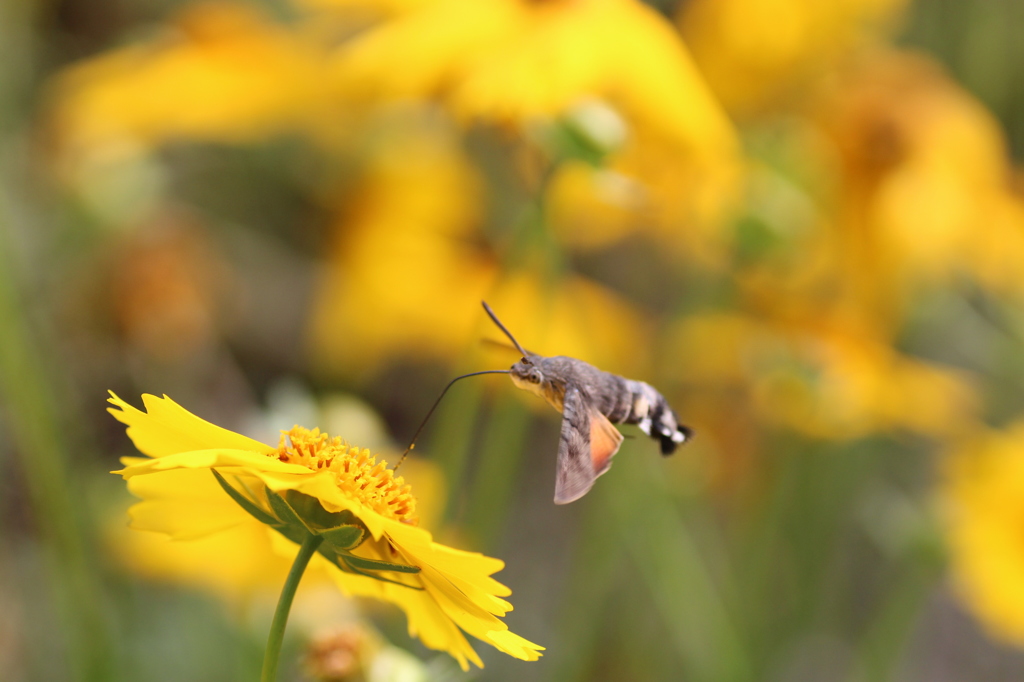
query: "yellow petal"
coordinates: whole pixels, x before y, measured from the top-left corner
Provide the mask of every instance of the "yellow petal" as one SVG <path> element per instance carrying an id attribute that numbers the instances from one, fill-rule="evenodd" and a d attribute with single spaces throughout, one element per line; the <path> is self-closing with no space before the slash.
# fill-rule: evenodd
<path id="1" fill-rule="evenodd" d="M 256 476 L 265 471 L 281 474 L 291 474 L 311 476 L 310 470 L 305 466 L 282 462 L 275 458 L 247 450 L 217 449 L 207 449 L 174 453 L 137 463 L 120 470 L 112 472 L 120 474 L 126 479 L 141 475 L 176 469 L 224 468 L 233 469 L 240 473 Z"/>
<path id="2" fill-rule="evenodd" d="M 156 533 L 128 531 L 121 525 L 106 532 L 106 539 L 115 556 L 136 573 L 145 577 L 172 583 L 201 587 L 232 601 L 242 599 L 255 590 L 278 591 L 290 567 L 287 560 L 272 556 L 269 550 L 266 527 L 252 518 L 233 527 L 202 538 L 186 540 L 167 537 Z"/>
<path id="3" fill-rule="evenodd" d="M 174 539 L 195 539 L 245 523 L 251 518 L 243 509 L 227 496 L 209 471 L 193 469 L 174 469 L 149 476 L 132 478 L 128 483 L 129 492 L 143 500 L 129 509 L 131 527 L 138 530 L 153 531 L 168 535 Z"/>
<path id="4" fill-rule="evenodd" d="M 419 575 L 426 590 L 457 625 L 470 634 L 484 640 L 488 631 L 506 629 L 504 623 L 461 590 L 450 581 L 447 575 L 426 564 L 419 564 L 421 570 Z M 413 563 L 412 557 L 405 557 L 408 562 Z"/>
<path id="5" fill-rule="evenodd" d="M 386 541 L 400 553 L 402 562 L 421 567 L 420 573 L 411 578 L 424 588 L 416 590 L 359 576 L 341 574 L 335 579 L 346 593 L 372 597 L 396 604 L 406 612 L 410 634 L 420 638 L 428 647 L 449 652 L 466 670 L 469 661 L 483 665 L 463 635 L 462 630 L 521 660 L 536 660 L 543 648 L 507 631 L 505 624 L 496 617 L 511 610 L 511 605 L 494 595 L 509 595 L 509 589 L 488 576 L 503 566 L 503 562 L 480 554 L 459 551 L 434 543 L 428 531 L 390 520 L 384 520 Z M 394 557 L 381 550 L 383 543 L 365 543 L 357 553 L 368 558 L 394 561 Z"/>
<path id="6" fill-rule="evenodd" d="M 412 553 L 421 554 L 429 550 L 436 560 L 430 563 L 442 569 L 456 569 L 488 576 L 504 569 L 505 561 L 478 553 L 455 549 L 434 542 L 430 533 L 422 528 L 389 520 L 386 525 L 386 531 L 393 541 Z"/>
<path id="7" fill-rule="evenodd" d="M 379 581 L 372 578 L 336 571 L 334 577 L 341 590 L 348 595 L 369 597 L 395 604 L 406 613 L 409 635 L 420 639 L 427 648 L 447 652 L 457 660 L 464 671 L 469 669 L 468 661 L 482 668 L 483 663 L 458 627 L 439 607 L 436 601 L 425 590 L 415 590 Z"/>
<path id="8" fill-rule="evenodd" d="M 537 652 L 545 649 L 515 634 L 508 630 L 502 630 L 488 632 L 486 639 L 495 647 L 513 656 L 522 660 L 533 661 L 538 660 L 541 655 Z"/>
<path id="9" fill-rule="evenodd" d="M 434 542 L 426 530 L 388 521 L 386 528 L 387 535 L 415 565 L 429 564 L 439 570 L 461 590 L 476 600 L 489 604 L 491 613 L 502 615 L 512 610 L 511 604 L 495 597 L 511 595 L 511 589 L 488 576 L 504 568 L 504 562 L 481 554 L 457 550 Z"/>
<path id="10" fill-rule="evenodd" d="M 150 457 L 159 457 L 182 452 L 219 448 L 251 451 L 257 453 L 268 453 L 276 451 L 272 447 L 210 423 L 190 413 L 166 396 L 162 398 L 147 394 L 142 396 L 146 412 L 136 409 L 111 392 L 108 401 L 117 407 L 107 409 L 118 421 L 128 425 L 127 433 L 139 450 Z"/>

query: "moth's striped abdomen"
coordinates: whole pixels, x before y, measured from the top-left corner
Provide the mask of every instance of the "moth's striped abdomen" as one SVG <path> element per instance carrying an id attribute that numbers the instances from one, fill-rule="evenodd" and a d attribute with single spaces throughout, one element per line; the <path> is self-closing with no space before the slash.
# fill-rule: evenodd
<path id="1" fill-rule="evenodd" d="M 647 383 L 633 380 L 621 379 L 626 385 L 631 399 L 629 412 L 619 423 L 636 424 L 644 433 L 659 441 L 662 455 L 672 454 L 678 446 L 687 440 L 692 435 L 690 429 L 680 424 L 678 417 L 661 394 Z"/>

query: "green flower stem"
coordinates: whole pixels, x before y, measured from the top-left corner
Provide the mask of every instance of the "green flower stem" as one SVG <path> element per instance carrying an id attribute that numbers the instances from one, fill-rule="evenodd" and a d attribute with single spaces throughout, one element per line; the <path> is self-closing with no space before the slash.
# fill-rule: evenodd
<path id="1" fill-rule="evenodd" d="M 281 647 L 283 641 L 285 628 L 296 591 L 306 568 L 310 560 L 323 540 L 320 536 L 308 535 L 300 547 L 284 584 L 275 612 L 271 626 L 264 658 L 261 678 L 261 682 L 275 682 Z"/>

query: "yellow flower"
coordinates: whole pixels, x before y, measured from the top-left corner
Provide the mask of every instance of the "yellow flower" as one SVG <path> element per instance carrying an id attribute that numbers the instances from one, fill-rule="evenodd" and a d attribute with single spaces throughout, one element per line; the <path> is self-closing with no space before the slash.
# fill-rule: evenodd
<path id="1" fill-rule="evenodd" d="M 414 121 L 412 125 L 397 124 L 372 150 L 352 201 L 339 209 L 340 217 L 326 268 L 320 280 L 310 319 L 309 343 L 318 369 L 339 374 L 374 371 L 383 361 L 395 356 L 451 357 L 463 350 L 474 329 L 480 302 L 498 274 L 494 256 L 479 244 L 482 236 L 476 222 L 481 211 L 481 183 L 447 128 Z M 346 320 L 364 320 L 355 329 Z"/>
<path id="2" fill-rule="evenodd" d="M 454 359 L 479 346 L 480 335 L 493 336 L 494 329 L 479 306 L 484 298 L 516 324 L 515 332 L 530 349 L 578 356 L 619 372 L 644 364 L 643 321 L 626 300 L 609 289 L 577 274 L 546 278 L 529 263 L 505 273 L 477 222 L 482 211 L 480 182 L 447 128 L 415 127 L 393 130 L 372 154 L 352 207 L 344 213 L 314 300 L 308 337 L 317 370 L 348 376 L 371 374 L 392 358 Z M 354 329 L 346 320 L 366 320 Z M 380 263 L 387 263 L 386 275 L 381 273 Z"/>
<path id="3" fill-rule="evenodd" d="M 580 161 L 564 163 L 553 179 L 549 200 L 552 229 L 562 242 L 579 249 L 613 248 L 619 242 L 641 236 L 650 238 L 677 255 L 716 269 L 729 266 L 729 232 L 723 228 L 730 213 L 738 205 L 745 171 L 737 157 L 728 153 L 688 155 L 665 143 L 664 138 L 636 132 L 621 151 L 608 157 L 604 167 L 596 168 Z"/>
<path id="4" fill-rule="evenodd" d="M 269 526 L 251 522 L 250 518 L 239 514 L 240 523 L 224 530 L 194 538 L 174 539 L 163 533 L 125 531 L 123 520 L 124 508 L 112 511 L 103 528 L 105 545 L 118 562 L 133 574 L 144 579 L 201 590 L 222 601 L 234 612 L 258 600 L 277 595 L 289 571 L 294 555 L 294 546 L 280 547 L 279 534 Z M 443 476 L 430 460 L 410 458 L 402 465 L 403 479 L 414 481 L 417 492 L 417 511 L 423 523 L 430 527 L 429 519 L 439 519 L 442 504 Z M 188 495 L 198 508 L 215 509 L 224 503 L 224 491 L 211 476 L 187 484 Z M 168 477 L 137 478 L 129 483 L 131 490 L 141 497 L 151 499 L 161 495 L 161 485 L 166 488 Z M 329 586 L 331 566 L 326 561 L 306 569 L 302 583 L 305 589 L 314 584 Z M 293 612 L 307 607 L 311 600 L 322 602 L 320 595 L 300 592 Z M 151 481 L 157 486 L 151 493 L 145 486 Z M 233 505 L 226 505 L 228 512 L 238 514 Z"/>
<path id="5" fill-rule="evenodd" d="M 983 434 L 958 449 L 947 463 L 942 491 L 946 523 L 946 530 L 954 579 L 961 597 L 993 634 L 1004 640 L 1024 647 L 1024 544 L 1020 541 L 1024 528 L 1024 422 L 1019 421 L 1003 431 Z"/>
<path id="6" fill-rule="evenodd" d="M 429 98 L 439 94 L 461 118 L 517 123 L 533 118 L 559 117 L 584 100 L 600 98 L 621 109 L 632 124 L 653 130 L 686 148 L 733 150 L 735 143 L 733 131 L 692 63 L 686 50 L 668 22 L 638 0 L 559 0 L 540 2 L 525 0 L 432 0 L 415 4 L 340 49 L 337 65 L 338 77 L 353 93 L 382 98 Z"/>
<path id="7" fill-rule="evenodd" d="M 838 219 L 843 241 L 837 248 L 843 250 L 852 276 L 859 272 L 862 288 L 882 302 L 898 298 L 901 291 L 923 285 L 945 285 L 966 273 L 999 293 L 1022 294 L 1024 283 L 1019 266 L 1024 258 L 1024 204 L 1011 187 L 1012 167 L 1005 150 L 1005 138 L 996 118 L 977 100 L 949 79 L 935 63 L 923 56 L 897 51 L 881 51 L 841 72 L 816 106 L 816 120 L 831 143 L 839 164 Z"/>
<path id="8" fill-rule="evenodd" d="M 258 139 L 288 130 L 337 127 L 337 110 L 324 77 L 325 50 L 300 32 L 274 25 L 250 6 L 227 2 L 196 5 L 183 12 L 162 39 L 127 47 L 78 63 L 60 76 L 52 86 L 54 126 L 61 152 L 74 158 L 91 154 L 121 155 L 173 139 L 195 139 L 240 142 Z"/>
<path id="9" fill-rule="evenodd" d="M 746 395 L 761 422 L 778 424 L 822 439 L 850 439 L 885 430 L 906 430 L 937 438 L 954 436 L 973 426 L 977 408 L 977 397 L 969 380 L 955 369 L 928 363 L 903 354 L 848 325 L 825 321 L 824 315 L 807 320 L 767 321 L 737 314 L 707 314 L 687 317 L 671 333 L 675 373 L 692 387 L 713 396 L 729 390 L 732 396 Z"/>
<path id="10" fill-rule="evenodd" d="M 730 111 L 740 115 L 750 115 L 776 103 L 778 99 L 815 76 L 824 75 L 840 57 L 884 31 L 908 0 L 745 0 L 695 0 L 685 3 L 679 18 L 682 33 L 691 47 L 698 65 L 717 95 Z"/>
<path id="11" fill-rule="evenodd" d="M 130 511 L 134 528 L 160 532 L 178 539 L 200 538 L 248 524 L 269 524 L 281 532 L 274 537 L 279 545 L 287 546 L 297 533 L 317 533 L 326 539 L 312 565 L 325 567 L 346 594 L 373 597 L 399 605 L 407 615 L 410 634 L 419 637 L 427 647 L 449 652 L 466 670 L 470 661 L 482 667 L 482 662 L 464 636 L 462 630 L 521 660 L 536 660 L 542 648 L 510 632 L 500 618 L 513 607 L 501 598 L 511 592 L 489 576 L 504 567 L 502 561 L 433 543 L 430 533 L 416 526 L 415 500 L 408 486 L 374 457 L 325 434 L 296 427 L 284 435 L 276 448 L 221 428 L 192 415 L 166 397 L 142 396 L 147 412 L 139 411 L 112 394 L 110 414 L 128 426 L 128 435 L 146 458 L 125 458 L 120 473 L 143 500 Z M 215 486 L 222 489 L 218 498 L 210 495 Z"/>
<path id="12" fill-rule="evenodd" d="M 292 4 L 301 9 L 312 11 L 331 11 L 344 10 L 353 14 L 360 13 L 370 14 L 374 16 L 385 15 L 400 11 L 407 11 L 431 0 L 292 0 Z"/>
<path id="13" fill-rule="evenodd" d="M 605 246 L 643 230 L 680 250 L 696 250 L 710 259 L 720 260 L 720 221 L 736 195 L 740 177 L 740 149 L 735 131 L 704 83 L 672 25 L 638 0 L 555 0 L 542 3 L 528 0 L 422 0 L 403 9 L 338 50 L 337 81 L 356 100 L 440 99 L 461 121 L 506 124 L 519 128 L 555 119 L 593 126 L 598 111 L 603 121 L 621 115 L 610 127 L 605 169 L 570 163 L 556 173 L 551 189 L 552 229 L 570 246 Z M 607 125 L 597 125 L 598 132 L 609 133 Z M 376 2 L 392 10 L 392 3 Z"/>

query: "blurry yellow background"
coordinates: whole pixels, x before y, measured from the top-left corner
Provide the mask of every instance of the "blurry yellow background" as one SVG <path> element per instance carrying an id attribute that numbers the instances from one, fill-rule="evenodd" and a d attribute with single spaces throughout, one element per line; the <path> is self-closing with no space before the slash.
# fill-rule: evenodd
<path id="1" fill-rule="evenodd" d="M 255 537 L 234 537 L 235 545 L 172 542 L 126 529 L 127 493 L 109 472 L 132 447 L 103 409 L 106 392 L 167 394 L 199 416 L 268 442 L 297 422 L 396 457 L 443 385 L 457 373 L 508 367 L 517 355 L 481 342 L 501 338 L 478 305 L 485 298 L 528 350 L 574 357 L 659 388 L 698 437 L 669 459 L 636 430 L 592 493 L 567 508 L 551 504 L 559 416 L 500 377 L 467 380 L 451 390 L 403 471 L 419 492 L 423 522 L 438 538 L 506 560 L 501 578 L 517 595 L 509 627 L 548 648 L 540 662 L 526 664 L 483 649 L 479 680 L 809 680 L 1010 681 L 1024 678 L 1024 116 L 1022 2 L 916 0 L 231 0 L 6 0 L 0 7 L 0 466 L 0 677 L 4 680 L 254 680 L 263 638 L 285 566 L 248 563 Z M 386 680 L 372 659 L 431 680 L 464 679 L 451 662 L 410 640 L 399 612 L 334 597 L 328 609 L 311 577 L 289 633 L 284 679 Z M 331 647 L 347 647 L 349 669 L 325 673 Z"/>

